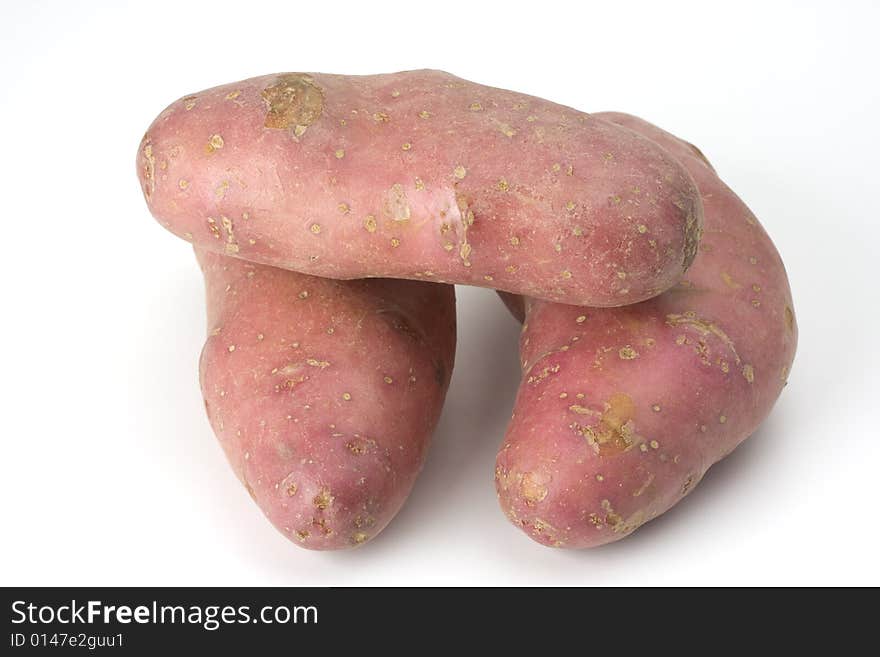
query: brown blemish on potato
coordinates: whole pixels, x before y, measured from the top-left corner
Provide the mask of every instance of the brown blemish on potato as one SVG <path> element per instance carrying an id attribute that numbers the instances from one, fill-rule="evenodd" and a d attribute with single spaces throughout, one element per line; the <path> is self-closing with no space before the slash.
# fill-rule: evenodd
<path id="1" fill-rule="evenodd" d="M 794 332 L 794 316 L 792 308 L 786 304 L 784 311 L 785 325 L 789 332 Z"/>
<path id="2" fill-rule="evenodd" d="M 384 214 L 391 218 L 394 222 L 405 222 L 409 220 L 411 216 L 411 210 L 405 190 L 401 184 L 395 184 L 386 192 L 384 204 Z"/>
<path id="3" fill-rule="evenodd" d="M 633 360 L 639 356 L 638 352 L 632 347 L 632 346 L 628 345 L 619 349 L 619 357 L 624 360 Z"/>
<path id="4" fill-rule="evenodd" d="M 650 487 L 656 477 L 653 473 L 649 473 L 646 479 L 644 480 L 639 488 L 633 491 L 632 496 L 635 497 L 639 497 Z"/>
<path id="5" fill-rule="evenodd" d="M 575 423 L 570 426 L 578 434 L 585 438 L 599 456 L 615 455 L 625 452 L 632 448 L 635 443 L 637 437 L 634 430 L 635 405 L 631 397 L 623 393 L 614 393 L 604 405 L 604 411 L 600 413 L 591 409 L 578 405 L 569 406 L 569 410 L 581 415 L 599 416 L 599 424 L 591 426 L 585 426 Z"/>
<path id="6" fill-rule="evenodd" d="M 562 542 L 555 539 L 553 536 L 559 532 L 548 522 L 539 518 L 535 518 L 531 523 L 531 527 L 535 535 L 546 535 L 548 540 L 553 547 L 558 547 L 562 545 Z M 526 521 L 521 521 L 525 525 Z"/>
<path id="7" fill-rule="evenodd" d="M 635 530 L 647 520 L 646 513 L 642 510 L 638 510 L 625 520 L 619 514 L 615 512 L 609 500 L 605 499 L 600 502 L 604 517 L 594 513 L 589 514 L 588 520 L 600 530 L 605 524 L 615 533 L 628 534 Z"/>
<path id="8" fill-rule="evenodd" d="M 227 241 L 225 249 L 228 254 L 232 255 L 238 253 L 240 249 L 234 234 L 234 227 L 231 219 L 225 216 L 221 216 L 221 223 L 226 233 L 226 241 Z"/>
<path id="9" fill-rule="evenodd" d="M 367 215 L 364 220 L 363 224 L 366 231 L 370 233 L 374 233 L 377 228 L 377 223 L 374 215 Z"/>
<path id="10" fill-rule="evenodd" d="M 209 216 L 206 220 L 210 231 L 215 239 L 219 239 L 221 236 L 220 229 L 217 225 L 215 219 Z"/>
<path id="11" fill-rule="evenodd" d="M 329 489 L 325 487 L 321 489 L 317 495 L 313 499 L 313 505 L 320 510 L 325 510 L 332 505 L 335 498 L 334 497 Z"/>
<path id="12" fill-rule="evenodd" d="M 431 114 L 426 110 L 421 110 L 418 114 L 419 118 L 426 119 L 430 118 Z"/>
<path id="13" fill-rule="evenodd" d="M 368 534 L 361 532 L 355 532 L 352 536 L 352 540 L 353 544 L 358 545 L 364 543 L 368 538 Z"/>
<path id="14" fill-rule="evenodd" d="M 375 447 L 376 445 L 375 441 L 367 439 L 363 439 L 359 437 L 355 437 L 355 438 L 347 442 L 345 446 L 354 455 L 359 456 L 367 453 L 370 449 Z"/>
<path id="15" fill-rule="evenodd" d="M 461 165 L 457 165 L 453 171 L 454 177 L 459 180 L 466 178 L 467 171 L 465 167 Z"/>
<path id="16" fill-rule="evenodd" d="M 683 496 L 687 494 L 691 490 L 694 483 L 696 479 L 696 475 L 691 474 L 685 477 L 681 490 L 681 495 Z"/>
<path id="17" fill-rule="evenodd" d="M 734 280 L 730 274 L 726 272 L 721 272 L 720 276 L 722 280 L 726 286 L 732 289 L 740 289 L 742 286 Z"/>
<path id="18" fill-rule="evenodd" d="M 214 134 L 210 136 L 210 137 L 205 147 L 205 152 L 209 154 L 214 152 L 223 148 L 225 143 L 223 137 L 219 134 Z"/>
<path id="19" fill-rule="evenodd" d="M 310 532 L 307 530 L 297 530 L 295 533 L 297 537 L 301 542 L 305 542 L 310 536 Z"/>
<path id="20" fill-rule="evenodd" d="M 368 513 L 364 515 L 359 515 L 355 517 L 352 524 L 357 528 L 360 529 L 374 526 L 377 520 L 371 515 Z"/>
<path id="21" fill-rule="evenodd" d="M 493 120 L 497 127 L 499 131 L 507 137 L 511 138 L 517 134 L 517 130 L 508 124 L 506 123 L 495 120 Z"/>
<path id="22" fill-rule="evenodd" d="M 520 486 L 522 496 L 528 506 L 534 506 L 535 504 L 544 500 L 548 494 L 548 490 L 539 476 L 534 473 L 528 472 L 522 475 Z"/>
<path id="23" fill-rule="evenodd" d="M 605 499 L 601 501 L 601 506 L 606 515 L 603 522 L 613 529 L 622 522 L 623 518 L 614 511 L 609 500 Z"/>
<path id="24" fill-rule="evenodd" d="M 742 368 L 742 373 L 747 382 L 750 384 L 754 382 L 754 370 L 753 366 L 749 364 L 745 364 Z"/>
<path id="25" fill-rule="evenodd" d="M 275 84 L 263 90 L 260 94 L 267 106 L 267 112 L 263 126 L 270 129 L 294 129 L 294 135 L 301 138 L 306 129 L 318 120 L 322 114 L 324 101 L 323 91 L 314 82 L 310 76 L 300 73 L 290 73 L 279 76 Z"/>
<path id="26" fill-rule="evenodd" d="M 145 195 L 148 201 L 155 190 L 155 157 L 151 143 L 148 141 L 143 148 L 144 165 L 143 166 L 143 174 L 145 182 L 144 191 Z"/>
<path id="27" fill-rule="evenodd" d="M 672 327 L 681 326 L 692 327 L 700 334 L 704 336 L 713 335 L 719 339 L 730 351 L 733 355 L 737 364 L 741 364 L 741 360 L 736 350 L 733 342 L 725 332 L 717 325 L 704 319 L 698 318 L 694 312 L 690 311 L 681 314 L 668 314 L 666 324 Z M 705 361 L 707 346 L 700 340 L 697 349 Z M 680 345 L 691 344 L 685 335 L 679 335 L 676 339 L 676 344 Z"/>
<path id="28" fill-rule="evenodd" d="M 695 259 L 698 249 L 702 233 L 700 216 L 693 204 L 687 202 L 684 233 L 683 265 L 683 269 L 687 270 Z M 676 202 L 675 205 L 681 209 L 684 209 L 684 203 Z"/>
<path id="29" fill-rule="evenodd" d="M 554 364 L 556 365 L 544 367 L 538 374 L 528 376 L 527 383 L 535 385 L 538 384 L 551 375 L 560 372 L 560 364 Z"/>

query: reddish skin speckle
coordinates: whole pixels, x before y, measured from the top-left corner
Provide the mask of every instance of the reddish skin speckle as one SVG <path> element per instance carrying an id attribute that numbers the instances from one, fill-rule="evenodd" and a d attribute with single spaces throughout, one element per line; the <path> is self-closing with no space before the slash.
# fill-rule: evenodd
<path id="1" fill-rule="evenodd" d="M 515 414 L 497 458 L 496 483 L 501 506 L 530 537 L 544 544 L 575 548 L 592 547 L 622 538 L 644 522 L 666 511 L 694 488 L 708 468 L 752 434 L 769 412 L 785 384 L 778 373 L 790 371 L 798 339 L 790 291 L 782 261 L 771 240 L 745 205 L 718 177 L 698 149 L 635 117 L 611 113 L 595 115 L 644 135 L 670 151 L 690 171 L 701 191 L 706 215 L 702 248 L 687 276 L 687 283 L 644 303 L 624 308 L 591 310 L 583 323 L 575 322 L 583 308 L 502 294 L 514 315 L 528 323 L 521 340 L 521 358 L 526 374 L 530 368 L 559 367 L 559 373 L 536 386 L 521 385 L 515 405 Z M 601 411 L 604 403 L 617 393 L 627 394 L 634 402 L 633 432 L 638 438 L 629 450 L 599 457 L 585 438 L 570 428 L 573 421 L 591 425 L 593 418 L 569 412 L 570 399 L 560 398 L 563 391 L 588 390 L 581 405 Z M 546 498 L 535 504 L 515 483 L 521 473 L 537 473 L 550 481 Z M 618 359 L 618 348 L 630 344 L 640 352 L 637 360 Z M 724 283 L 720 271 L 749 284 L 735 290 Z M 761 286 L 760 311 L 751 304 L 752 284 Z M 555 350 L 574 336 L 580 337 L 566 352 Z M 534 531 L 537 521 L 549 524 L 555 531 Z M 753 382 L 741 370 L 746 363 L 753 367 Z M 706 330 L 709 323 L 722 330 L 729 344 L 716 332 Z M 694 322 L 669 323 L 669 315 Z M 601 483 L 592 475 L 599 470 L 604 477 Z M 726 373 L 717 360 L 729 363 Z"/>

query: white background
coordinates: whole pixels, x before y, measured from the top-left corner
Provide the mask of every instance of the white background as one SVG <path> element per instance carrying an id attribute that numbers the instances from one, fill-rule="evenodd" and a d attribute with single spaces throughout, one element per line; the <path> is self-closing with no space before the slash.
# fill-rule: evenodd
<path id="1" fill-rule="evenodd" d="M 4 2 L 0 11 L 0 204 L 3 316 L 0 320 L 2 439 L 0 584 L 186 585 L 539 584 L 880 584 L 880 480 L 878 286 L 880 231 L 877 5 L 871 2 L 599 2 L 225 2 L 139 2 Z M 639 114 L 697 143 L 761 219 L 787 261 L 802 338 L 789 386 L 757 435 L 712 472 L 685 502 L 622 542 L 590 552 L 557 551 L 538 546 L 509 524 L 497 506 L 492 482 L 494 461 L 517 387 L 517 326 L 489 291 L 459 288 L 460 344 L 453 384 L 427 465 L 404 511 L 381 536 L 360 550 L 318 554 L 296 548 L 266 522 L 228 468 L 204 416 L 195 369 L 204 331 L 202 282 L 188 246 L 162 230 L 148 214 L 134 174 L 137 142 L 156 113 L 176 97 L 224 82 L 280 70 L 375 73 L 422 67 L 442 68 L 468 79 L 534 94 L 589 111 L 615 109 Z"/>

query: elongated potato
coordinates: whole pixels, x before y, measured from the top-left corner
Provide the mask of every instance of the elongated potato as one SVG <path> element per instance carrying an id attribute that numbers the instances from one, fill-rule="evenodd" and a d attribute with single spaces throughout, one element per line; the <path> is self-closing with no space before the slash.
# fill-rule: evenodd
<path id="1" fill-rule="evenodd" d="M 313 277 L 197 250 L 207 289 L 209 335 L 201 356 L 201 385 L 210 422 L 234 470 L 270 521 L 297 544 L 314 549 L 332 549 L 360 545 L 382 530 L 403 504 L 424 461 L 432 431 L 438 419 L 451 373 L 455 348 L 455 311 L 453 286 L 399 280 L 335 281 Z"/>
<path id="2" fill-rule="evenodd" d="M 752 433 L 768 413 L 785 384 L 795 352 L 797 332 L 788 282 L 780 256 L 754 215 L 718 177 L 698 150 L 638 118 L 619 114 L 597 115 L 645 135 L 669 150 L 689 169 L 700 189 L 705 210 L 705 226 L 698 256 L 684 281 L 674 289 L 645 303 L 618 309 L 588 309 L 506 296 L 516 315 L 526 314 L 521 343 L 523 376 L 512 421 L 497 459 L 496 486 L 501 506 L 513 522 L 542 544 L 574 548 L 595 546 L 621 538 L 672 506 L 693 489 L 708 469 Z"/>
<path id="3" fill-rule="evenodd" d="M 416 71 L 367 77 L 289 73 L 259 77 L 211 89 L 178 100 L 161 113 L 145 134 L 138 153 L 138 173 L 150 209 L 163 225 L 199 248 L 328 278 L 395 277 L 480 285 L 562 302 L 612 307 L 652 297 L 678 282 L 694 257 L 702 216 L 698 191 L 684 168 L 650 140 L 570 108 L 522 94 L 475 84 L 438 71 Z"/>

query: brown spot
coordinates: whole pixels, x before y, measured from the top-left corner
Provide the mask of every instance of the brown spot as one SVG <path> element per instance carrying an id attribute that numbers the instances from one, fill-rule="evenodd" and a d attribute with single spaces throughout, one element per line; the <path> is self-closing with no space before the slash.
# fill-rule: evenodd
<path id="1" fill-rule="evenodd" d="M 726 286 L 732 289 L 737 289 L 741 288 L 741 285 L 735 281 L 729 273 L 725 272 L 721 272 L 720 276 Z"/>
<path id="2" fill-rule="evenodd" d="M 690 327 L 694 329 L 700 334 L 704 336 L 713 335 L 719 339 L 730 351 L 733 355 L 737 364 L 741 364 L 741 360 L 737 352 L 733 342 L 723 329 L 711 322 L 696 316 L 696 313 L 689 311 L 682 314 L 668 314 L 666 324 L 672 327 L 681 326 Z M 676 344 L 681 345 L 690 344 L 686 336 L 680 335 L 676 339 Z M 705 347 L 701 340 L 699 343 Z M 701 357 L 706 354 L 701 353 Z"/>
<path id="3" fill-rule="evenodd" d="M 148 200 L 155 190 L 155 156 L 151 145 L 148 141 L 143 148 L 143 155 L 144 159 L 143 170 L 143 174 L 145 182 L 144 189 L 144 194 Z"/>
<path id="4" fill-rule="evenodd" d="M 621 516 L 614 511 L 609 500 L 605 499 L 601 503 L 602 508 L 606 515 L 604 520 L 607 525 L 613 529 L 619 525 L 623 520 Z"/>
<path id="5" fill-rule="evenodd" d="M 276 129 L 285 129 L 294 128 L 294 134 L 298 137 L 303 135 L 306 128 L 319 119 L 323 111 L 324 97 L 322 91 L 310 76 L 300 73 L 290 73 L 279 76 L 276 83 L 262 91 L 261 95 L 268 108 L 264 123 L 265 128 Z"/>
<path id="6" fill-rule="evenodd" d="M 750 384 L 754 382 L 754 370 L 753 366 L 749 364 L 745 364 L 742 369 L 742 373 L 747 382 Z"/>
<path id="7" fill-rule="evenodd" d="M 375 216 L 371 215 L 367 215 L 364 220 L 364 227 L 367 232 L 372 233 L 376 232 L 377 226 Z"/>
<path id="8" fill-rule="evenodd" d="M 362 544 L 368 539 L 368 535 L 362 532 L 355 532 L 352 536 L 352 542 L 356 545 Z"/>
<path id="9" fill-rule="evenodd" d="M 603 413 L 580 406 L 573 406 L 568 409 L 582 415 L 599 415 L 599 424 L 591 426 L 583 426 L 577 423 L 572 424 L 572 429 L 578 434 L 584 437 L 597 453 L 602 456 L 619 454 L 627 451 L 634 446 L 636 438 L 634 426 L 635 405 L 631 397 L 623 393 L 614 393 L 606 403 Z"/>
<path id="10" fill-rule="evenodd" d="M 346 443 L 346 447 L 353 455 L 362 455 L 368 452 L 371 447 L 375 447 L 375 441 L 356 437 Z"/>
<path id="11" fill-rule="evenodd" d="M 639 356 L 638 352 L 632 347 L 628 345 L 619 350 L 619 358 L 626 360 L 633 360 Z"/>
<path id="12" fill-rule="evenodd" d="M 409 220 L 411 216 L 411 211 L 405 191 L 401 184 L 393 184 L 386 194 L 384 208 L 384 213 L 394 221 L 399 222 L 405 222 Z"/>
<path id="13" fill-rule="evenodd" d="M 313 503 L 316 508 L 320 510 L 324 510 L 331 506 L 335 498 L 327 488 L 322 488 L 318 494 L 313 499 Z"/>
<path id="14" fill-rule="evenodd" d="M 677 206 L 686 211 L 684 235 L 683 264 L 683 269 L 687 270 L 695 259 L 701 238 L 702 233 L 701 222 L 701 218 L 702 212 L 698 212 L 693 203 L 686 204 L 686 209 L 684 203 L 676 203 Z"/>
<path id="15" fill-rule="evenodd" d="M 635 497 L 639 497 L 650 487 L 656 477 L 653 473 L 649 473 L 646 479 L 644 480 L 639 488 L 633 491 L 632 496 Z"/>
<path id="16" fill-rule="evenodd" d="M 787 328 L 789 332 L 794 332 L 794 316 L 792 308 L 789 306 L 785 306 L 784 312 L 785 322 Z"/>
<path id="17" fill-rule="evenodd" d="M 495 121 L 499 131 L 507 137 L 511 138 L 517 134 L 517 130 L 508 124 L 501 122 Z"/>
<path id="18" fill-rule="evenodd" d="M 205 147 L 206 153 L 210 154 L 217 150 L 222 149 L 225 143 L 221 135 L 217 134 L 213 134 L 209 139 Z"/>
<path id="19" fill-rule="evenodd" d="M 537 503 L 542 501 L 546 498 L 548 491 L 541 478 L 534 473 L 528 472 L 522 475 L 521 486 L 521 492 L 522 496 L 525 500 L 527 505 L 532 506 Z"/>

